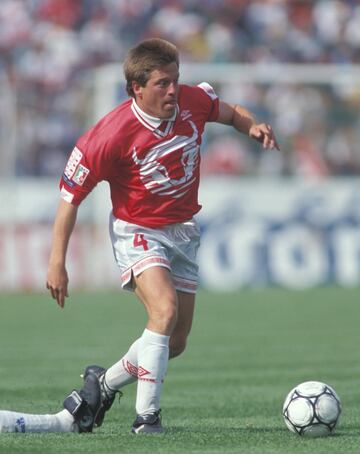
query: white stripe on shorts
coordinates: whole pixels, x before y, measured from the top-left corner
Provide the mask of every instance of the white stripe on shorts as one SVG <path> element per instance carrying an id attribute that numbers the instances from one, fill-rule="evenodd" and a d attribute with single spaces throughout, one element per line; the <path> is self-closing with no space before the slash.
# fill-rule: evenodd
<path id="1" fill-rule="evenodd" d="M 130 281 L 133 275 L 137 276 L 144 271 L 149 268 L 153 266 L 163 266 L 171 271 L 171 267 L 169 261 L 161 257 L 157 256 L 150 256 L 138 261 L 138 262 L 133 265 L 123 273 L 122 273 L 121 277 L 122 283 L 122 287 L 125 287 Z"/>

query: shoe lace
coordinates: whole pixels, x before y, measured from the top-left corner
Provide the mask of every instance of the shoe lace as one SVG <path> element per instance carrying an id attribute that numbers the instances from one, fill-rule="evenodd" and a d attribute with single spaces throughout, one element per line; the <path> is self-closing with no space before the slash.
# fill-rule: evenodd
<path id="1" fill-rule="evenodd" d="M 123 392 L 119 390 L 114 390 L 110 388 L 107 384 L 105 380 L 105 374 L 104 374 L 100 377 L 101 391 L 103 402 L 103 404 L 105 407 L 109 406 L 110 408 L 115 398 L 117 394 L 118 396 L 118 400 L 119 404 L 122 396 L 123 396 Z"/>

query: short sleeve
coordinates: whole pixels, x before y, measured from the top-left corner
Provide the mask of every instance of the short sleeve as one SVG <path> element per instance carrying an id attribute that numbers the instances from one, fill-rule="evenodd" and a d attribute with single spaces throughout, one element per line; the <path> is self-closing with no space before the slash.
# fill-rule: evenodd
<path id="1" fill-rule="evenodd" d="M 215 91 L 212 86 L 208 83 L 207 82 L 203 82 L 197 85 L 206 95 L 206 98 L 204 95 L 204 98 L 209 110 L 208 115 L 207 121 L 211 122 L 212 121 L 216 121 L 218 117 L 219 113 L 219 99 Z"/>
<path id="2" fill-rule="evenodd" d="M 107 178 L 111 164 L 109 157 L 112 154 L 108 152 L 105 144 L 103 144 L 94 138 L 91 138 L 86 134 L 79 139 L 68 160 L 60 182 L 60 195 L 66 201 L 75 205 L 79 205 L 99 182 Z"/>

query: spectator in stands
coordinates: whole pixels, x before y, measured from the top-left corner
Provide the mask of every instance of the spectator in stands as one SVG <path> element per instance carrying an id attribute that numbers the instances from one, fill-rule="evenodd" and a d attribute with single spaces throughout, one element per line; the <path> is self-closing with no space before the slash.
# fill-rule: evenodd
<path id="1" fill-rule="evenodd" d="M 68 100 L 88 97 L 89 70 L 103 64 L 121 61 L 125 50 L 139 40 L 151 36 L 160 36 L 174 42 L 180 50 L 183 61 L 206 62 L 277 63 L 360 63 L 360 4 L 349 0 L 299 0 L 290 2 L 286 0 L 258 0 L 250 2 L 243 0 L 212 0 L 179 2 L 171 0 L 65 0 L 2 0 L 0 12 L 0 70 L 16 91 L 18 119 L 16 149 L 17 174 L 48 175 L 59 161 L 64 164 L 70 142 L 84 129 L 87 118 L 74 102 L 65 103 L 64 98 Z M 349 165 L 348 161 L 356 160 L 357 153 L 344 150 L 356 150 L 357 134 L 342 131 L 337 134 L 324 128 L 322 140 L 325 145 L 319 151 L 330 173 L 359 172 L 359 165 Z M 290 136 L 298 134 L 299 122 L 305 113 L 304 108 L 289 104 L 292 112 L 284 117 L 284 111 L 273 106 L 273 101 L 264 107 L 285 131 L 284 143 L 294 143 Z M 283 151 L 276 166 L 260 156 L 262 172 L 269 164 L 269 172 L 297 173 L 297 160 L 288 160 L 289 149 L 282 147 Z M 349 99 L 328 90 L 315 95 L 315 100 L 320 97 L 328 112 L 330 105 L 349 105 Z M 35 118 L 42 130 L 54 131 L 53 124 L 59 121 L 56 144 L 53 137 L 44 140 L 44 134 L 36 132 L 29 134 L 28 118 Z M 268 97 L 261 86 L 252 86 L 251 90 L 256 104 L 264 110 L 260 97 Z M 307 87 L 298 87 L 295 95 L 291 96 L 296 103 L 308 97 Z M 280 100 L 289 101 L 289 88 L 285 86 L 276 88 Z M 350 96 L 353 112 L 359 109 L 359 97 L 353 92 Z M 349 129 L 357 130 L 356 119 L 354 114 L 347 116 Z M 44 164 L 44 152 L 50 152 L 52 165 Z M 342 151 L 336 158 L 333 151 L 340 142 Z M 8 90 L 8 84 L 0 83 L 0 90 Z M 252 171 L 252 166 L 243 168 L 240 173 Z M 289 169 L 285 162 L 293 162 Z M 254 157 L 243 162 L 253 162 Z M 38 153 L 40 147 L 45 151 Z"/>

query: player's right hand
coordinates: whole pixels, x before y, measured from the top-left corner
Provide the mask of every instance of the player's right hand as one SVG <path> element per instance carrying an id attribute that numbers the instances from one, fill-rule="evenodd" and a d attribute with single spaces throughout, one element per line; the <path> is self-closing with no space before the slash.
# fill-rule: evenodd
<path id="1" fill-rule="evenodd" d="M 59 306 L 63 309 L 65 302 L 65 298 L 69 296 L 68 291 L 68 283 L 69 281 L 67 272 L 65 267 L 61 266 L 49 265 L 48 273 L 47 277 L 46 286 L 50 292 L 53 299 L 54 298 Z"/>
<path id="2" fill-rule="evenodd" d="M 269 124 L 262 123 L 260 124 L 253 124 L 250 128 L 249 132 L 249 136 L 262 144 L 263 148 L 270 149 L 275 149 L 280 150 L 279 146 L 272 128 Z"/>

